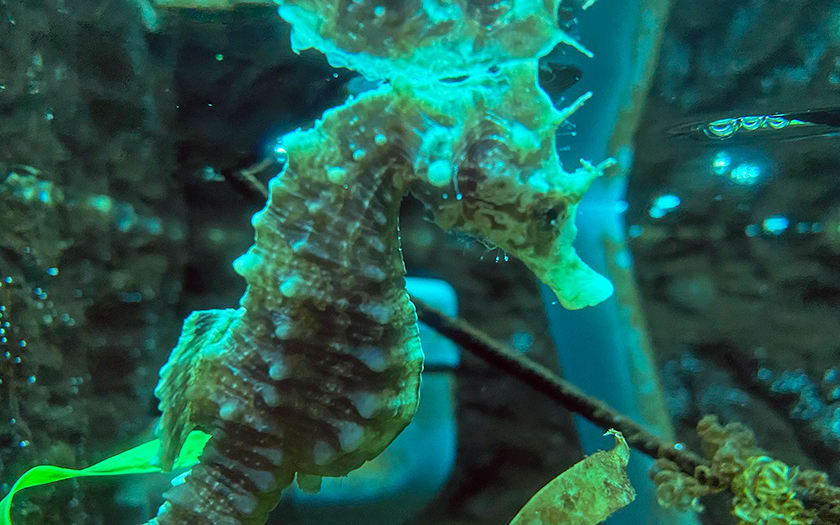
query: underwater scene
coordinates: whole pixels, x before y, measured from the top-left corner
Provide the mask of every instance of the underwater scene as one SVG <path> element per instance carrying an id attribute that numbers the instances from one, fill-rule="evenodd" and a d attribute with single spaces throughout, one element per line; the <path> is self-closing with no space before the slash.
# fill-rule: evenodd
<path id="1" fill-rule="evenodd" d="M 0 525 L 747 525 L 840 525 L 840 0 L 0 0 Z"/>

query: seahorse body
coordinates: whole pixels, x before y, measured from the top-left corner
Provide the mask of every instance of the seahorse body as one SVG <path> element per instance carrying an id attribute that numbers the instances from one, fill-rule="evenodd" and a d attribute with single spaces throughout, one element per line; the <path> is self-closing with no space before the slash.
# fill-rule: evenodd
<path id="1" fill-rule="evenodd" d="M 170 467 L 188 433 L 197 426 L 213 434 L 200 462 L 181 483 L 170 490 L 153 524 L 262 524 L 284 488 L 297 476 L 299 483 L 316 489 L 319 476 L 342 476 L 380 453 L 409 422 L 416 408 L 422 360 L 414 309 L 405 291 L 397 222 L 401 198 L 409 191 L 425 202 L 442 226 L 482 236 L 523 260 L 573 309 L 596 303 L 610 294 L 611 286 L 579 260 L 572 249 L 575 204 L 600 169 L 587 165 L 572 174 L 562 171 L 555 152 L 554 131 L 569 112 L 558 112 L 536 84 L 537 56 L 565 38 L 554 25 L 557 1 L 452 2 L 440 10 L 421 0 L 383 1 L 376 4 L 400 15 L 388 18 L 366 2 L 354 2 L 355 11 L 339 0 L 284 2 L 280 12 L 293 23 L 297 44 L 309 42 L 346 65 L 356 58 L 365 73 L 389 73 L 390 83 L 326 112 L 312 129 L 292 132 L 282 139 L 290 158 L 285 171 L 270 181 L 270 196 L 265 208 L 254 216 L 255 244 L 233 264 L 249 285 L 238 309 L 195 312 L 189 317 L 156 389 L 163 415 L 159 426 L 161 466 Z M 438 49 L 441 62 L 427 65 L 428 79 L 399 73 L 424 67 L 416 61 L 421 49 Z M 370 38 L 357 37 L 354 44 L 342 41 L 348 30 Z M 479 36 L 497 38 L 482 52 Z M 385 38 L 401 45 L 390 49 L 376 45 Z M 360 15 L 349 21 L 338 19 L 350 11 Z M 342 46 L 359 47 L 352 54 Z M 453 79 L 452 71 L 467 71 Z"/>

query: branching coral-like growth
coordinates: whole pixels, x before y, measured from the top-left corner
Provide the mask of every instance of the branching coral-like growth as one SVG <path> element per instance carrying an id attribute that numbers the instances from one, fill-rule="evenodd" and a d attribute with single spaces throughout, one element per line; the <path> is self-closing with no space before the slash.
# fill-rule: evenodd
<path id="1" fill-rule="evenodd" d="M 281 139 L 290 159 L 284 172 L 272 179 L 267 206 L 254 216 L 255 243 L 233 266 L 249 283 L 239 309 L 194 312 L 185 322 L 181 338 L 164 368 L 156 391 L 163 414 L 159 429 L 162 467 L 170 467 L 189 431 L 199 427 L 213 435 L 200 461 L 178 486 L 171 488 L 153 524 L 262 524 L 282 491 L 296 475 L 300 484 L 317 488 L 319 476 L 342 476 L 380 453 L 411 419 L 416 408 L 422 359 L 414 308 L 405 291 L 397 222 L 401 197 L 410 191 L 429 206 L 441 226 L 481 236 L 521 259 L 555 291 L 565 307 L 579 308 L 599 302 L 612 292 L 611 284 L 580 261 L 571 245 L 575 235 L 574 212 L 583 192 L 602 169 L 585 163 L 573 174 L 560 168 L 555 149 L 555 131 L 572 110 L 558 111 L 537 84 L 537 58 L 569 38 L 558 29 L 555 17 L 559 0 L 360 1 L 294 0 L 280 2 L 280 14 L 292 23 L 294 48 L 317 47 L 333 63 L 388 82 L 325 114 L 311 129 L 292 132 Z"/>
<path id="2" fill-rule="evenodd" d="M 660 504 L 682 510 L 702 511 L 699 498 L 707 494 L 728 489 L 732 494 L 732 512 L 739 520 L 740 525 L 756 524 L 763 525 L 806 525 L 816 522 L 818 511 L 806 508 L 801 499 L 797 498 L 798 493 L 811 491 L 827 485 L 825 474 L 809 470 L 802 473 L 780 461 L 766 456 L 762 450 L 756 446 L 754 433 L 743 424 L 733 423 L 721 426 L 715 416 L 706 416 L 698 422 L 697 428 L 706 456 L 711 459 L 711 466 L 698 466 L 693 477 L 679 471 L 671 461 L 659 459 L 652 479 L 657 486 L 657 496 Z"/>

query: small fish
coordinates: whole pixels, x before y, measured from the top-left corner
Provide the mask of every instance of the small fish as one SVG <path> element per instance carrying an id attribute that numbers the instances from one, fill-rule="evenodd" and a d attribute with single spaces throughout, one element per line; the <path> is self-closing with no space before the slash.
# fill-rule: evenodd
<path id="1" fill-rule="evenodd" d="M 723 118 L 707 121 L 694 122 L 673 127 L 667 133 L 672 137 L 688 137 L 696 140 L 717 142 L 735 139 L 757 140 L 793 140 L 823 136 L 832 136 L 840 134 L 840 108 L 821 109 L 753 116 L 743 116 Z"/>

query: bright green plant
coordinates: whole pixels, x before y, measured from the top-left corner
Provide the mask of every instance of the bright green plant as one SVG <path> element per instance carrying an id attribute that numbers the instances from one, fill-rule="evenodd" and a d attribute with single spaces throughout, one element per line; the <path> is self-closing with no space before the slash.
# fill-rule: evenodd
<path id="1" fill-rule="evenodd" d="M 84 469 L 65 468 L 49 465 L 39 465 L 28 470 L 15 482 L 10 491 L 0 502 L 0 525 L 11 525 L 10 509 L 13 497 L 17 492 L 23 489 L 78 477 L 107 476 L 161 472 L 161 467 L 155 463 L 160 444 L 160 440 L 152 440 L 113 456 Z M 173 468 L 187 468 L 197 463 L 200 455 L 210 437 L 209 434 L 199 431 L 194 431 L 188 436 Z"/>

